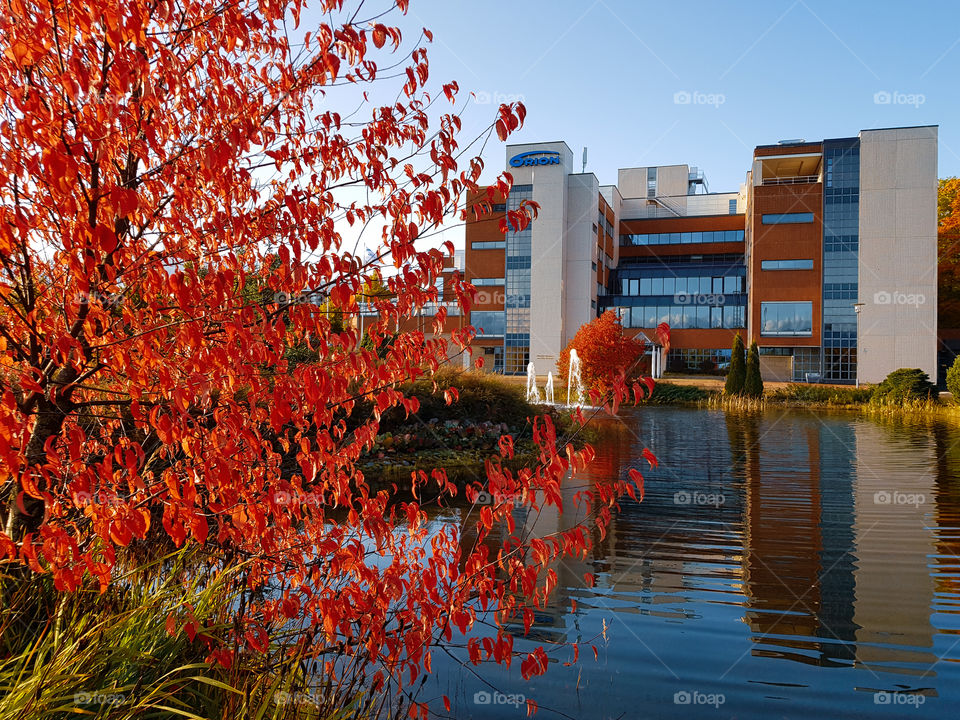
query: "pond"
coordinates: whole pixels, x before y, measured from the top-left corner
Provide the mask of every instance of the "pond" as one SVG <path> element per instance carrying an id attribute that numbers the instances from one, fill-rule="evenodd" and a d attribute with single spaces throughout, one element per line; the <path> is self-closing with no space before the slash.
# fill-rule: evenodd
<path id="1" fill-rule="evenodd" d="M 468 671 L 435 655 L 433 672 L 418 696 L 443 716 L 442 695 L 449 695 L 456 718 L 521 718 L 527 714 L 522 698 L 536 699 L 540 718 L 682 718 L 951 717 L 960 702 L 960 429 L 941 423 L 876 422 L 853 415 L 780 410 L 752 414 L 680 408 L 626 410 L 619 420 L 609 420 L 590 476 L 597 479 L 645 466 L 640 450 L 649 446 L 659 458 L 660 468 L 646 472 L 646 496 L 642 503 L 627 502 L 588 560 L 558 566 L 559 585 L 548 611 L 539 613 L 528 640 L 516 639 L 516 650 L 527 650 L 542 642 L 583 642 L 577 663 L 568 647 L 552 652 L 548 674 L 525 682 L 517 662 L 509 669 L 485 663 Z M 536 519 L 535 532 L 549 532 L 574 521 L 545 513 Z M 596 587 L 585 587 L 583 574 L 596 575 Z M 533 521 L 517 510 L 518 525 Z"/>

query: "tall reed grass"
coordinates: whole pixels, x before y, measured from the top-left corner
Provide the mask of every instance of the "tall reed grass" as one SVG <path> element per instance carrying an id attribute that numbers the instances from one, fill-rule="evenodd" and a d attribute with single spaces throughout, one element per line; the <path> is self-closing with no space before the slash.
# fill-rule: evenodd
<path id="1" fill-rule="evenodd" d="M 230 668 L 206 662 L 209 646 L 205 636 L 215 646 L 229 645 L 233 616 L 245 588 L 243 563 L 222 571 L 205 563 L 196 554 L 180 551 L 137 566 L 102 594 L 97 587 L 88 587 L 71 594 L 57 592 L 48 576 L 26 577 L 17 570 L 0 566 L 0 714 L 4 720 L 58 720 L 65 718 L 232 720 L 341 720 L 373 717 L 382 710 L 385 698 L 366 692 L 360 672 L 348 673 L 338 682 L 317 673 L 317 666 L 297 651 L 296 639 L 289 633 L 276 632 L 268 653 L 255 655 L 235 650 Z M 197 621 L 199 633 L 193 640 L 180 628 L 172 637 L 166 627 L 167 616 L 183 614 L 189 605 Z"/>

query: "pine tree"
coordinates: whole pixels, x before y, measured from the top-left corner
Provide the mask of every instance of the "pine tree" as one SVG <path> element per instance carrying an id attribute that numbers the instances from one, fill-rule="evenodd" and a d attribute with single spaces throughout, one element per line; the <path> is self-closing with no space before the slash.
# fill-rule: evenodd
<path id="1" fill-rule="evenodd" d="M 745 348 L 741 335 L 737 333 L 733 342 L 730 366 L 725 385 L 725 394 L 730 395 L 739 395 L 743 392 L 746 374 L 745 365 Z"/>
<path id="2" fill-rule="evenodd" d="M 751 344 L 746 360 L 746 366 L 745 379 L 743 387 L 743 394 L 749 397 L 761 397 L 763 394 L 763 383 L 760 370 L 760 364 L 758 348 L 755 341 Z"/>

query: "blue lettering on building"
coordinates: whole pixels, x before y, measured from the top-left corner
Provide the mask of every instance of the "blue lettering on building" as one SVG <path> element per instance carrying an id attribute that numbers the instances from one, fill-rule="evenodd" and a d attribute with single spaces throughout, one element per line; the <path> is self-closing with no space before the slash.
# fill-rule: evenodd
<path id="1" fill-rule="evenodd" d="M 560 165 L 560 159 L 559 152 L 553 151 L 531 151 L 513 156 L 509 161 L 511 167 L 537 166 L 544 165 Z"/>

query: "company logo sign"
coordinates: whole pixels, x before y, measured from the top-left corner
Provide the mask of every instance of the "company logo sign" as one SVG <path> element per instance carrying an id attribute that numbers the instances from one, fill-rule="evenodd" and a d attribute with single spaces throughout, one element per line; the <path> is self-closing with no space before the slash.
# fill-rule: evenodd
<path id="1" fill-rule="evenodd" d="M 560 165 L 560 156 L 559 152 L 553 151 L 531 151 L 513 156 L 509 161 L 510 167 L 516 167 L 550 165 Z"/>

